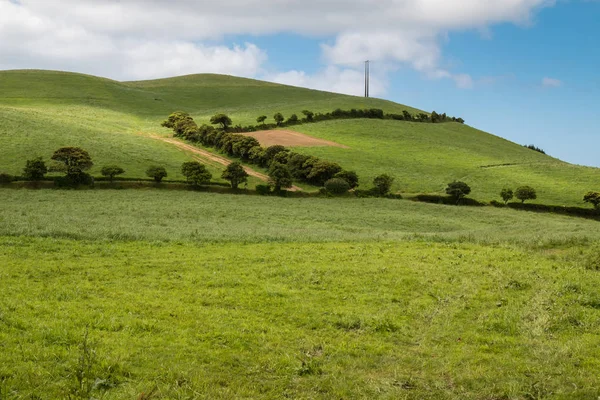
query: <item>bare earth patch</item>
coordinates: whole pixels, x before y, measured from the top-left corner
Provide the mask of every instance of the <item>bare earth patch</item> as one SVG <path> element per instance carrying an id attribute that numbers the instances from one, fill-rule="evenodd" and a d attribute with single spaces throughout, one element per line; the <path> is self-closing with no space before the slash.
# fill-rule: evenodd
<path id="1" fill-rule="evenodd" d="M 262 146 L 266 147 L 274 145 L 282 145 L 288 147 L 311 147 L 328 146 L 344 148 L 350 148 L 335 142 L 316 138 L 297 132 L 289 130 L 266 130 L 262 131 L 242 133 L 242 135 L 254 137 L 259 141 Z"/>

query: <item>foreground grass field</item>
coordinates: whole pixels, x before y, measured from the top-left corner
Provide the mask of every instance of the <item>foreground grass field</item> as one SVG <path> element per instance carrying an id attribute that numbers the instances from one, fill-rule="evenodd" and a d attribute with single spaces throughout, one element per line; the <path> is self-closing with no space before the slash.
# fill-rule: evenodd
<path id="1" fill-rule="evenodd" d="M 600 232 L 596 221 L 491 208 L 452 207 L 383 199 L 291 199 L 150 190 L 55 191 L 2 189 L 0 197 L 0 399 L 185 399 L 278 398 L 485 399 L 594 399 L 600 396 L 600 299 L 597 288 L 600 283 Z"/>
<path id="2" fill-rule="evenodd" d="M 0 399 L 100 398 L 104 399 L 359 398 L 406 399 L 596 399 L 600 394 L 600 321 L 599 272 L 585 269 L 576 251 L 546 255 L 514 249 L 487 247 L 481 245 L 407 242 L 303 244 L 213 244 L 209 245 L 71 241 L 46 238 L 1 238 L 0 248 Z"/>
<path id="3" fill-rule="evenodd" d="M 208 123 L 211 115 L 218 112 L 227 112 L 237 124 L 254 124 L 257 116 L 264 114 L 271 118 L 276 111 L 288 117 L 307 108 L 315 112 L 327 112 L 337 108 L 380 108 L 387 112 L 418 111 L 410 107 L 382 100 L 348 96 L 219 75 L 199 75 L 143 82 L 119 82 L 78 74 L 43 71 L 2 71 L 0 75 L 0 147 L 4 150 L 0 162 L 0 173 L 20 174 L 27 158 L 42 156 L 47 160 L 56 149 L 62 146 L 80 146 L 89 151 L 96 164 L 91 173 L 98 175 L 102 165 L 119 164 L 126 170 L 126 178 L 143 177 L 147 167 L 152 164 L 164 165 L 173 179 L 182 179 L 179 169 L 182 162 L 191 160 L 192 156 L 167 143 L 154 139 L 150 135 L 170 135 L 169 131 L 158 125 L 172 112 L 178 110 L 190 112 L 199 123 Z M 540 203 L 582 206 L 582 197 L 589 190 L 600 190 L 600 169 L 574 166 L 526 149 L 521 146 L 461 124 L 419 124 L 397 121 L 339 120 L 295 127 L 303 133 L 347 145 L 349 149 L 328 147 L 297 150 L 338 162 L 345 168 L 356 170 L 362 179 L 362 187 L 367 188 L 375 175 L 382 173 L 393 174 L 396 178 L 394 189 L 407 193 L 442 193 L 447 183 L 456 179 L 463 179 L 472 185 L 474 198 L 486 201 L 496 198 L 503 186 L 531 185 L 537 189 Z M 214 177 L 220 176 L 221 166 L 208 163 Z"/>

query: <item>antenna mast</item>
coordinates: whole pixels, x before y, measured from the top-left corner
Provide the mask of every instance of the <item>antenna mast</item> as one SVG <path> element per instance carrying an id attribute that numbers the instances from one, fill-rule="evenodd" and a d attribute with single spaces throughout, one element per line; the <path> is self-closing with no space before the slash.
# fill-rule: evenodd
<path id="1" fill-rule="evenodd" d="M 368 60 L 366 61 L 365 62 L 365 96 L 366 98 L 370 97 L 369 93 L 370 89 L 370 61 Z"/>

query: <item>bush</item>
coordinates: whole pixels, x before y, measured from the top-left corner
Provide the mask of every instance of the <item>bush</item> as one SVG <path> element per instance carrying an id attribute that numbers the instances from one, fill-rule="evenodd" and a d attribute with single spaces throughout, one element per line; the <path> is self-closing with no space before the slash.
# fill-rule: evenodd
<path id="1" fill-rule="evenodd" d="M 198 186 L 208 184 L 212 178 L 212 174 L 206 169 L 206 166 L 198 162 L 194 161 L 190 162 L 186 162 L 182 164 L 181 171 L 186 178 L 189 183 L 195 186 Z"/>
<path id="2" fill-rule="evenodd" d="M 373 184 L 377 190 L 379 195 L 384 196 L 388 194 L 394 181 L 394 178 L 386 174 L 383 174 L 378 176 L 373 180 Z"/>
<path id="3" fill-rule="evenodd" d="M 286 123 L 289 124 L 297 124 L 299 121 L 299 119 L 297 115 L 296 114 L 292 114 L 288 119 Z"/>
<path id="4" fill-rule="evenodd" d="M 44 179 L 45 174 L 49 171 L 45 163 L 41 157 L 39 157 L 31 160 L 27 160 L 26 165 L 24 169 L 24 178 L 29 181 L 38 181 Z"/>
<path id="5" fill-rule="evenodd" d="M 232 189 L 238 189 L 239 184 L 247 182 L 248 178 L 248 174 L 244 169 L 240 162 L 233 162 L 227 166 L 223 173 L 221 177 L 226 180 L 230 181 Z"/>
<path id="6" fill-rule="evenodd" d="M 256 189 L 257 194 L 265 196 L 270 194 L 271 190 L 271 188 L 269 185 L 259 184 L 260 185 L 256 185 L 255 191 Z"/>
<path id="7" fill-rule="evenodd" d="M 535 189 L 529 186 L 522 186 L 518 188 L 517 188 L 515 192 L 515 197 L 520 200 L 523 204 L 526 200 L 533 200 L 537 199 L 537 195 Z"/>
<path id="8" fill-rule="evenodd" d="M 338 178 L 343 179 L 347 182 L 350 188 L 350 189 L 354 189 L 359 186 L 359 179 L 357 174 L 353 171 L 346 171 L 342 170 L 342 171 L 337 173 L 334 177 L 334 178 Z"/>
<path id="9" fill-rule="evenodd" d="M 4 173 L 0 173 L 0 184 L 8 184 L 12 182 L 15 178 L 11 175 Z"/>
<path id="10" fill-rule="evenodd" d="M 546 152 L 542 149 L 534 145 L 525 145 L 523 146 L 531 150 L 544 154 L 546 154 Z"/>
<path id="11" fill-rule="evenodd" d="M 76 174 L 72 174 L 56 178 L 54 181 L 55 186 L 59 188 L 74 188 L 82 185 L 85 186 L 94 186 L 94 181 L 93 177 L 89 174 L 84 172 L 80 172 Z"/>
<path id="12" fill-rule="evenodd" d="M 325 182 L 324 186 L 327 192 L 334 195 L 340 195 L 344 194 L 348 192 L 350 188 L 350 186 L 346 180 L 339 178 L 332 178 Z"/>
<path id="13" fill-rule="evenodd" d="M 280 113 L 276 113 L 273 118 L 274 118 L 275 121 L 277 126 L 280 126 L 283 122 L 285 120 L 284 116 Z"/>
<path id="14" fill-rule="evenodd" d="M 220 113 L 215 115 L 211 117 L 210 121 L 212 125 L 220 124 L 222 129 L 226 130 L 232 123 L 232 121 L 230 117 L 229 117 L 225 114 Z"/>
<path id="15" fill-rule="evenodd" d="M 167 173 L 166 169 L 164 167 L 156 166 L 150 166 L 146 171 L 146 175 L 151 178 L 152 178 L 156 181 L 155 182 L 159 183 L 163 180 L 162 179 L 168 176 Z"/>
<path id="16" fill-rule="evenodd" d="M 591 204 L 595 207 L 593 208 L 600 210 L 600 193 L 598 192 L 589 192 L 584 196 L 583 201 Z"/>
<path id="17" fill-rule="evenodd" d="M 279 163 L 275 162 L 270 165 L 269 171 L 269 182 L 274 188 L 274 192 L 280 192 L 282 188 L 287 188 L 291 187 L 293 182 L 291 173 L 286 165 Z"/>
<path id="18" fill-rule="evenodd" d="M 500 195 L 506 205 L 508 202 L 508 201 L 512 200 L 514 196 L 512 189 L 504 188 L 500 193 Z"/>
<path id="19" fill-rule="evenodd" d="M 108 166 L 104 166 L 101 171 L 101 174 L 109 179 L 110 183 L 111 182 L 113 181 L 115 176 L 125 173 L 124 169 L 118 166 L 114 165 L 110 165 Z"/>
<path id="20" fill-rule="evenodd" d="M 454 200 L 456 204 L 459 204 L 462 199 L 471 193 L 471 188 L 466 183 L 459 181 L 455 181 L 448 184 L 446 189 L 446 193 Z"/>

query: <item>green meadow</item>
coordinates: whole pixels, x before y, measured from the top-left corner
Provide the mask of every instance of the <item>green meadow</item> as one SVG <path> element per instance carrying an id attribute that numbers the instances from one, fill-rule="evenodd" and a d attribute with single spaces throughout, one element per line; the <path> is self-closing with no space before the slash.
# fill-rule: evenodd
<path id="1" fill-rule="evenodd" d="M 378 198 L 269 197 L 141 187 L 137 189 L 0 189 L 0 400 L 181 399 L 463 399 L 481 400 L 598 399 L 600 395 L 600 231 L 596 220 L 491 207 L 460 207 Z M 194 156 L 149 136 L 170 134 L 158 124 L 174 110 L 189 111 L 201 125 L 217 112 L 227 112 L 237 124 L 252 124 L 257 116 L 356 108 L 380 108 L 387 112 L 418 111 L 404 105 L 217 75 L 201 75 L 142 82 L 117 82 L 85 75 L 43 71 L 0 71 L 0 173 L 20 174 L 26 160 L 41 155 L 46 161 L 59 146 L 79 146 L 89 151 L 95 163 L 91 173 L 98 176 L 101 166 L 116 163 L 126 170 L 125 178 L 142 178 L 148 165 L 165 165 L 172 179 L 181 179 L 180 165 Z M 537 188 L 539 203 L 581 206 L 584 192 L 600 189 L 600 169 L 572 165 L 458 123 L 428 124 L 382 120 L 338 120 L 295 126 L 294 130 L 348 146 L 294 149 L 335 162 L 358 173 L 364 190 L 376 174 L 387 173 L 397 178 L 393 189 L 404 194 L 443 193 L 447 183 L 457 179 L 471 184 L 473 198 L 484 201 L 498 198 L 499 189 L 527 184 Z M 221 165 L 207 163 L 216 181 L 220 177 Z"/>
<path id="2" fill-rule="evenodd" d="M 595 221 L 501 209 L 451 207 L 392 200 L 289 199 L 148 190 L 90 191 L 0 190 L 3 205 L 0 215 L 0 399 L 196 399 L 231 398 L 534 399 L 589 399 L 598 397 L 600 358 L 599 235 Z"/>

